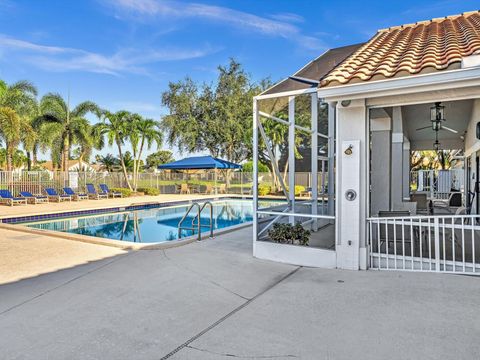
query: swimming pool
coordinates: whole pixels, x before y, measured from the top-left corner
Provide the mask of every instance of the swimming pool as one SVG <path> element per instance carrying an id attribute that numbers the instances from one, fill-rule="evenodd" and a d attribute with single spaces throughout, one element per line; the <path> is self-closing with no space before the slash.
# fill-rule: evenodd
<path id="1" fill-rule="evenodd" d="M 186 212 L 190 204 L 144 209 L 140 210 L 108 213 L 97 215 L 81 216 L 21 224 L 32 228 L 92 236 L 106 239 L 140 243 L 156 243 L 178 240 L 178 226 L 179 222 Z M 253 200 L 236 200 L 221 200 L 212 202 L 213 206 L 213 220 L 214 230 L 222 229 L 253 221 Z M 282 204 L 277 201 L 260 201 L 258 206 L 264 208 Z M 209 224 L 209 210 L 207 207 L 202 214 L 202 224 Z M 185 226 L 189 227 L 197 211 L 192 211 L 185 221 Z M 182 230 L 182 238 L 193 235 L 193 230 Z M 209 232 L 209 227 L 202 227 L 202 233 Z"/>

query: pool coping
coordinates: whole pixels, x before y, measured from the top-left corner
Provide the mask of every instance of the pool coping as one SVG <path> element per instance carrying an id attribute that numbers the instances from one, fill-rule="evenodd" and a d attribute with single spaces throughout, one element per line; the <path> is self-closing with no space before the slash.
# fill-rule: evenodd
<path id="1" fill-rule="evenodd" d="M 182 246 L 193 242 L 198 241 L 198 234 L 189 236 L 182 239 L 152 243 L 136 243 L 90 236 L 58 231 L 34 228 L 23 225 L 19 222 L 24 222 L 33 217 L 30 221 L 41 221 L 40 217 L 46 217 L 53 215 L 63 215 L 57 218 L 79 215 L 100 214 L 115 211 L 130 211 L 157 208 L 161 208 L 170 206 L 190 204 L 197 201 L 218 201 L 232 199 L 240 199 L 247 200 L 252 198 L 244 196 L 225 196 L 223 197 L 203 198 L 177 201 L 179 200 L 151 203 L 153 202 L 132 204 L 129 206 L 117 206 L 105 208 L 87 209 L 77 211 L 65 212 L 56 212 L 39 215 L 32 215 L 16 217 L 10 217 L 6 219 L 23 219 L 23 221 L 13 222 L 4 222 L 5 218 L 0 218 L 0 229 L 9 230 L 38 235 L 47 236 L 69 240 L 119 248 L 125 250 L 149 250 L 164 249 Z M 213 231 L 214 236 L 231 232 L 252 225 L 252 221 Z M 209 238 L 209 233 L 202 233 L 201 240 Z M 55 216 L 50 219 L 55 219 Z"/>

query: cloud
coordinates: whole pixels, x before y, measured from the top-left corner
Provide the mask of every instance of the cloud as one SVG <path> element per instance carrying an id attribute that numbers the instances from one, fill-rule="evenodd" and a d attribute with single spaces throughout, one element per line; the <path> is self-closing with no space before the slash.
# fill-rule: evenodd
<path id="1" fill-rule="evenodd" d="M 208 55 L 216 50 L 207 45 L 201 49 L 189 49 L 171 48 L 160 50 L 150 49 L 146 50 L 138 49 L 124 49 L 109 55 L 91 52 L 81 49 L 74 48 L 42 45 L 14 38 L 0 34 L 0 53 L 4 54 L 8 53 L 21 54 L 21 60 L 48 71 L 78 71 L 116 75 L 126 72 L 130 73 L 147 74 L 148 72 L 145 66 L 149 64 L 167 61 L 176 61 L 197 58 Z"/>
<path id="2" fill-rule="evenodd" d="M 133 18 L 139 21 L 152 20 L 160 17 L 168 19 L 175 18 L 188 18 L 212 21 L 245 30 L 251 31 L 265 35 L 271 36 L 280 37 L 293 41 L 308 49 L 317 50 L 324 48 L 324 44 L 317 38 L 303 34 L 299 27 L 291 23 L 303 21 L 303 18 L 298 15 L 289 13 L 272 15 L 272 18 L 263 17 L 246 12 L 237 10 L 231 8 L 197 3 L 189 3 L 167 0 L 99 0 L 108 5 L 116 11 L 116 16 Z"/>

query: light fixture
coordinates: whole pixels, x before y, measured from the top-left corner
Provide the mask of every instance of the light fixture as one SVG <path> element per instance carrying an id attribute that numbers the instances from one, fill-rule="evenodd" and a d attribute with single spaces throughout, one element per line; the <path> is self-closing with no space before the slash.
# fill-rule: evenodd
<path id="1" fill-rule="evenodd" d="M 430 108 L 431 114 L 432 130 L 436 131 L 440 130 L 442 121 L 445 121 L 445 106 L 442 106 L 440 102 L 436 102 L 434 106 Z"/>
<path id="2" fill-rule="evenodd" d="M 438 140 L 438 131 L 436 131 L 435 134 L 435 142 L 433 143 L 433 147 L 435 151 L 439 151 L 440 149 L 440 142 Z"/>

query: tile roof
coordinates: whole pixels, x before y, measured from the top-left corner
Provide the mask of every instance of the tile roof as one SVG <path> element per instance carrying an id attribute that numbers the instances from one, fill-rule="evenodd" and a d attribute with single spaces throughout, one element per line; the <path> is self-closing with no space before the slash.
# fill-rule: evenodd
<path id="1" fill-rule="evenodd" d="M 467 13 L 424 21 L 381 30 L 369 41 L 355 52 L 331 72 L 321 81 L 320 86 L 335 86 L 366 81 L 371 81 L 443 70 L 459 68 L 462 58 L 480 53 L 480 11 L 475 11 Z"/>

